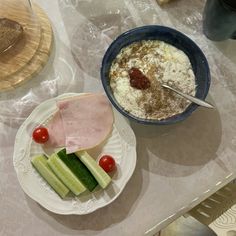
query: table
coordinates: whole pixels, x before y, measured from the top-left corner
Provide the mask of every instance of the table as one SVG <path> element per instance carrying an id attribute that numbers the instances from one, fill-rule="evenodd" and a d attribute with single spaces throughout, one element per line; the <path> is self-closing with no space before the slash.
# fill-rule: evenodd
<path id="1" fill-rule="evenodd" d="M 47 235 L 53 236 L 68 235 L 99 235 L 107 236 L 114 235 L 118 236 L 133 235 L 152 235 L 177 217 L 183 214 L 220 188 L 235 178 L 236 162 L 235 154 L 236 148 L 236 70 L 235 41 L 230 41 L 219 43 L 213 43 L 202 35 L 202 12 L 204 5 L 204 1 L 189 0 L 187 5 L 185 0 L 176 1 L 162 8 L 156 4 L 155 0 L 106 0 L 101 1 L 91 0 L 62 0 L 54 1 L 38 0 L 37 2 L 46 12 L 51 20 L 55 36 L 55 42 L 53 52 L 48 63 L 42 72 L 26 84 L 12 91 L 0 94 L 0 210 L 0 235 L 6 236 L 19 235 L 32 235 L 36 236 Z M 122 32 L 133 27 L 146 24 L 159 24 L 173 27 L 186 34 L 198 44 L 204 52 L 210 64 L 212 81 L 209 95 L 207 99 L 216 106 L 215 110 L 208 110 L 200 108 L 189 118 L 183 122 L 175 125 L 159 127 L 151 127 L 130 123 L 137 137 L 137 146 L 138 158 L 136 170 L 123 192 L 116 201 L 106 207 L 86 216 L 63 216 L 52 213 L 45 210 L 23 193 L 18 183 L 12 162 L 14 138 L 19 127 L 33 109 L 44 100 L 66 92 L 103 91 L 99 78 L 99 68 L 104 52 L 113 39 Z"/>

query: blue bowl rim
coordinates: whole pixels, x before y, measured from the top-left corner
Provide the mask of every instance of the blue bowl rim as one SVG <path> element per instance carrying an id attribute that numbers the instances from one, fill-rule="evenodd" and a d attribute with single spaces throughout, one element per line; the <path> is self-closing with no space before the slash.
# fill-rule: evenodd
<path id="1" fill-rule="evenodd" d="M 121 114 L 130 119 L 138 123 L 150 125 L 165 125 L 174 124 L 184 120 L 190 116 L 199 106 L 197 104 L 191 103 L 185 111 L 183 112 L 162 120 L 140 118 L 131 114 L 124 109 L 119 104 L 115 99 L 113 95 L 111 95 L 107 88 L 110 87 L 109 80 L 105 77 L 104 65 L 107 57 L 110 52 L 116 43 L 128 34 L 139 31 L 147 29 L 163 30 L 171 32 L 181 36 L 185 40 L 189 41 L 197 50 L 199 54 L 204 62 L 206 69 L 206 73 L 207 81 L 205 89 L 205 93 L 202 99 L 205 99 L 208 93 L 210 87 L 211 79 L 209 65 L 207 60 L 204 54 L 197 44 L 191 39 L 183 33 L 179 31 L 169 27 L 160 25 L 144 25 L 146 26 L 136 27 L 125 32 L 116 37 L 107 49 L 103 57 L 101 66 L 100 71 L 100 75 L 103 87 L 107 96 L 112 104 Z"/>

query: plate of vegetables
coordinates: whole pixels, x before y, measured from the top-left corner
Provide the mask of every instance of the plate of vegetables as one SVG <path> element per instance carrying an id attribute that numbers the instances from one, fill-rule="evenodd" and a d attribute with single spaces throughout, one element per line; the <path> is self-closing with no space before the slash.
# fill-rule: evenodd
<path id="1" fill-rule="evenodd" d="M 126 119 L 111 107 L 105 95 L 99 94 L 67 93 L 55 98 L 50 99 L 37 106 L 21 126 L 16 135 L 13 158 L 13 162 L 17 177 L 22 188 L 26 194 L 45 208 L 52 212 L 65 215 L 70 214 L 85 215 L 109 204 L 117 198 L 124 188 L 131 177 L 134 171 L 136 163 L 136 141 L 135 136 Z"/>

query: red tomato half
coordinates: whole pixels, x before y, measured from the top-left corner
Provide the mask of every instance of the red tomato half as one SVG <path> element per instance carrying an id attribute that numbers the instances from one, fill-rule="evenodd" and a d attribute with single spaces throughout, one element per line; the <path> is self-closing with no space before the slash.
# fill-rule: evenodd
<path id="1" fill-rule="evenodd" d="M 105 172 L 110 172 L 114 170 L 115 170 L 116 166 L 115 160 L 110 156 L 108 155 L 103 155 L 100 159 L 99 161 L 99 165 L 103 168 Z"/>
<path id="2" fill-rule="evenodd" d="M 44 127 L 37 127 L 33 132 L 32 136 L 34 141 L 38 143 L 42 143 L 40 144 L 47 142 L 49 138 L 48 130 Z"/>

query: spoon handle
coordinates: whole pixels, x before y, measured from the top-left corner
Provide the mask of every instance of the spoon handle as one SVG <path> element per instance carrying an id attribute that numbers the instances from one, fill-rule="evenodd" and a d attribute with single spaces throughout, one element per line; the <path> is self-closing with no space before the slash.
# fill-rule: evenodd
<path id="1" fill-rule="evenodd" d="M 180 91 L 173 88 L 167 85 L 163 84 L 162 83 L 162 87 L 169 89 L 173 91 L 182 96 L 190 101 L 191 101 L 199 105 L 207 108 L 212 108 L 210 109 L 214 108 L 213 105 L 212 105 L 209 103 L 197 98 L 190 95 L 185 94 L 181 92 Z"/>

